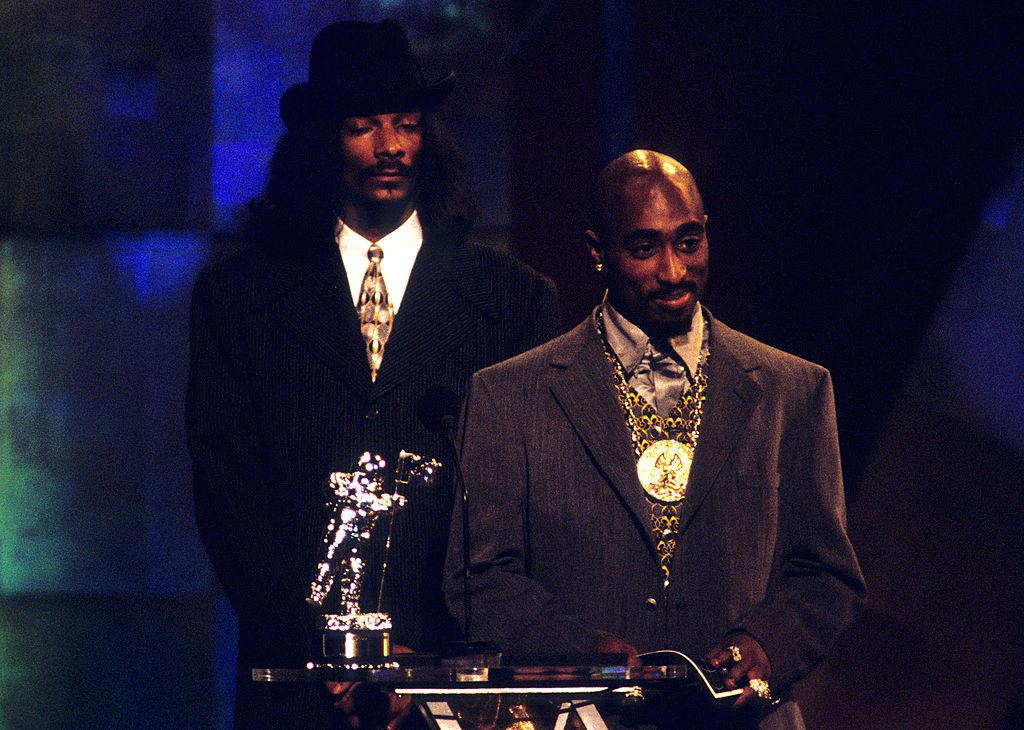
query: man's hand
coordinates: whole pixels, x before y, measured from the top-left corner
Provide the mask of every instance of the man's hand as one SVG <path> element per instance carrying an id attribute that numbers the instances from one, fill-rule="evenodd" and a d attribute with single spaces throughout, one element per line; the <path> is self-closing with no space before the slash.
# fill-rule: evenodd
<path id="1" fill-rule="evenodd" d="M 753 689 L 747 686 L 751 680 L 758 679 L 766 681 L 770 679 L 772 670 L 770 661 L 760 644 L 748 632 L 736 631 L 729 634 L 721 641 L 706 652 L 705 657 L 715 668 L 728 667 L 725 682 L 728 689 L 744 686 L 743 692 L 736 701 L 734 706 L 738 708 L 746 704 L 756 695 Z M 735 661 L 734 648 L 738 650 L 739 660 Z"/>
<path id="2" fill-rule="evenodd" d="M 601 633 L 596 643 L 595 650 L 597 653 L 622 654 L 627 654 L 627 667 L 639 667 L 641 663 L 638 657 L 637 651 L 633 646 L 613 635 L 606 633 Z"/>
<path id="3" fill-rule="evenodd" d="M 356 701 L 357 688 L 364 684 L 360 682 L 325 682 L 325 686 L 328 692 L 336 698 L 334 706 L 344 714 L 350 727 L 357 729 L 366 725 L 366 718 L 361 717 Z M 395 730 L 399 727 L 411 710 L 412 704 L 411 700 L 408 696 L 400 697 L 391 691 L 387 696 L 387 730 Z M 409 654 L 414 653 L 410 648 L 400 645 L 395 645 L 392 649 L 392 654 Z"/>

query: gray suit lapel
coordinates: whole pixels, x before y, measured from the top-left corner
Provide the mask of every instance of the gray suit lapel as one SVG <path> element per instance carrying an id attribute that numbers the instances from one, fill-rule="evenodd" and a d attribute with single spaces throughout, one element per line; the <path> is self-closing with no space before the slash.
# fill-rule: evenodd
<path id="1" fill-rule="evenodd" d="M 567 346 L 558 351 L 550 363 L 561 371 L 553 380 L 551 392 L 582 441 L 589 454 L 632 517 L 652 554 L 656 554 L 649 527 L 649 508 L 638 479 L 629 431 L 614 390 L 610 367 L 605 357 L 602 343 L 592 321 L 588 319 L 576 327 L 568 336 Z"/>
<path id="2" fill-rule="evenodd" d="M 680 529 L 685 530 L 716 481 L 742 430 L 761 396 L 761 389 L 750 373 L 759 367 L 757 363 L 748 361 L 747 353 L 740 348 L 733 331 L 715 320 L 711 324 L 708 388 L 700 434 L 686 498 L 680 508 Z"/>

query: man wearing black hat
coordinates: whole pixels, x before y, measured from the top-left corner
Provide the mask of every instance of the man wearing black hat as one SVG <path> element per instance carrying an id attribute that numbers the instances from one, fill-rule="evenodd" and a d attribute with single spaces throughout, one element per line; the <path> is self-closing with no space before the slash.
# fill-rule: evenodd
<path id="1" fill-rule="evenodd" d="M 376 452 L 392 463 L 401 448 L 451 463 L 453 457 L 444 438 L 427 430 L 415 417 L 416 400 L 433 384 L 462 394 L 472 372 L 523 351 L 558 333 L 555 293 L 552 284 L 506 255 L 465 241 L 473 211 L 452 152 L 431 112 L 453 87 L 453 76 L 426 83 L 400 25 L 387 21 L 377 24 L 342 22 L 324 28 L 313 41 L 308 82 L 291 87 L 282 98 L 281 113 L 288 130 L 277 145 L 265 194 L 254 206 L 246 229 L 247 249 L 203 271 L 193 293 L 191 357 L 187 418 L 199 530 L 219 578 L 239 618 L 240 636 L 236 723 L 241 727 L 328 727 L 346 722 L 322 686 L 258 683 L 249 681 L 252 667 L 301 666 L 316 654 L 318 638 L 304 604 L 327 517 L 323 489 L 330 471 L 351 469 L 362 451 Z M 380 607 L 394 618 L 393 642 L 422 651 L 435 650 L 456 632 L 439 592 L 451 505 L 451 482 L 446 469 L 432 486 L 411 488 L 408 508 L 397 517 Z M 384 536 L 375 535 L 368 551 L 364 586 L 378 585 Z M 363 600 L 376 603 L 376 590 L 367 590 Z"/>

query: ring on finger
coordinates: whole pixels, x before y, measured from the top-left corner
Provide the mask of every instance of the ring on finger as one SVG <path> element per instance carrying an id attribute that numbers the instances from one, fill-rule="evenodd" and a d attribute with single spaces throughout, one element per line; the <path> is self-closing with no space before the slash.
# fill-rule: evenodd
<path id="1" fill-rule="evenodd" d="M 750 688 L 762 699 L 768 702 L 772 701 L 772 696 L 768 682 L 762 679 L 750 679 L 748 683 Z"/>

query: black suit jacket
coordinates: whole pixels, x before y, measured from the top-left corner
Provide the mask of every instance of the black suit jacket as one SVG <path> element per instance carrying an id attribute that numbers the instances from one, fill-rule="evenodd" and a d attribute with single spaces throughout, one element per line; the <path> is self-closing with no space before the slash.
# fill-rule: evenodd
<path id="1" fill-rule="evenodd" d="M 194 287 L 187 420 L 198 526 L 218 577 L 238 615 L 240 628 L 238 721 L 243 726 L 270 726 L 281 722 L 325 725 L 328 715 L 320 687 L 255 687 L 247 680 L 252 666 L 301 666 L 315 654 L 317 640 L 304 603 L 327 517 L 324 487 L 329 471 L 349 471 L 364 449 L 381 454 L 392 464 L 400 449 L 436 457 L 450 466 L 453 456 L 444 439 L 421 426 L 415 415 L 416 401 L 428 386 L 439 383 L 462 394 L 473 371 L 529 348 L 557 334 L 556 297 L 552 283 L 500 252 L 465 242 L 460 236 L 428 230 L 388 341 L 376 383 L 371 383 L 364 345 L 338 251 L 329 239 L 318 246 L 252 247 L 203 271 Z M 440 586 L 451 506 L 451 482 L 445 469 L 433 486 L 412 488 L 408 508 L 397 516 L 382 606 L 394 617 L 393 641 L 429 652 L 457 633 L 444 607 Z M 364 609 L 374 610 L 384 531 L 375 531 L 364 588 Z"/>
<path id="2" fill-rule="evenodd" d="M 463 462 L 471 492 L 474 638 L 495 640 L 511 653 L 593 652 L 599 631 L 613 633 L 642 651 L 673 648 L 700 655 L 732 629 L 745 629 L 761 643 L 773 664 L 772 686 L 781 691 L 817 664 L 863 600 L 864 583 L 847 534 L 831 381 L 826 370 L 758 342 L 711 319 L 707 399 L 688 492 L 680 510 L 681 530 L 673 560 L 671 584 L 665 592 L 629 436 L 600 338 L 590 318 L 566 334 L 512 360 L 481 371 L 473 379 L 466 408 Z M 454 519 L 448 557 L 448 601 L 454 613 L 461 605 L 461 524 Z"/>

